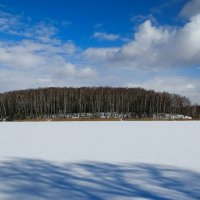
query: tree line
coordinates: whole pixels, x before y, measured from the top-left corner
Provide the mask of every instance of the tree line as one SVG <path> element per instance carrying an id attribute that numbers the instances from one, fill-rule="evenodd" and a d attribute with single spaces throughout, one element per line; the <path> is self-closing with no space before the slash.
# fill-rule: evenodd
<path id="1" fill-rule="evenodd" d="M 131 118 L 152 118 L 154 115 L 161 116 L 167 113 L 172 114 L 180 114 L 190 116 L 194 118 L 199 118 L 200 114 L 200 106 L 192 106 L 188 98 L 176 94 L 172 94 L 165 92 L 156 92 L 152 90 L 146 90 L 142 88 L 123 88 L 101 87 L 61 88 L 52 88 L 27 89 L 29 90 L 12 91 L 0 94 L 0 119 L 3 120 L 28 119 L 43 118 L 50 118 L 76 116 L 82 117 L 86 116 L 95 117 L 100 117 L 108 112 L 112 117 L 112 114 L 119 115 L 124 118 L 126 117 Z"/>

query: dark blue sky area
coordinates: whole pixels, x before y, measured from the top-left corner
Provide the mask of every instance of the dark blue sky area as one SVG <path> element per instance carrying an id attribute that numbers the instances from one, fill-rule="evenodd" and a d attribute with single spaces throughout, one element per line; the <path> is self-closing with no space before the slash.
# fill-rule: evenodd
<path id="1" fill-rule="evenodd" d="M 59 27 L 59 33 L 62 38 L 68 40 L 73 40 L 83 47 L 90 46 L 91 44 L 95 45 L 99 45 L 98 41 L 93 41 L 90 37 L 94 31 L 109 32 L 118 34 L 126 37 L 131 38 L 136 27 L 143 20 L 151 15 L 155 17 L 159 24 L 178 25 L 181 21 L 177 19 L 177 15 L 186 0 L 177 0 L 179 1 L 171 0 L 168 1 L 164 0 L 149 0 L 151 1 L 143 0 L 98 0 L 52 0 L 13 0 L 11 1 L 2 1 L 10 9 L 9 11 L 29 17 L 34 22 L 45 20 L 49 20 L 54 23 Z M 115 41 L 115 43 L 109 43 L 109 45 L 120 45 L 122 41 Z M 107 42 L 104 42 L 103 46 L 107 46 Z M 84 42 L 87 41 L 87 44 Z"/>

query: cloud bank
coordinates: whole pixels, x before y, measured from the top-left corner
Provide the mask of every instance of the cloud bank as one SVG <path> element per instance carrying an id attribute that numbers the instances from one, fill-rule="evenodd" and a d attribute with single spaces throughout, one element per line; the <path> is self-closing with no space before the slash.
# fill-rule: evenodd
<path id="1" fill-rule="evenodd" d="M 84 54 L 87 58 L 97 62 L 104 66 L 113 67 L 124 67 L 133 68 L 139 70 L 158 70 L 167 68 L 180 67 L 188 67 L 200 64 L 200 15 L 197 15 L 190 18 L 189 22 L 182 27 L 176 27 L 154 26 L 150 20 L 146 20 L 143 24 L 140 25 L 138 31 L 134 35 L 133 39 L 129 42 L 120 47 L 116 48 L 94 48 L 96 47 L 89 48 L 84 51 Z"/>
<path id="2" fill-rule="evenodd" d="M 0 40 L 0 78 L 1 76 L 0 85 L 0 90 L 3 91 L 33 87 L 54 86 L 79 85 L 83 82 L 87 84 L 92 80 L 96 78 L 98 74 L 95 69 L 89 66 L 77 63 L 71 63 L 72 61 L 78 54 L 79 48 L 71 41 L 64 41 L 58 38 L 57 35 L 58 30 L 53 24 L 42 21 L 34 25 L 31 25 L 25 21 L 23 21 L 18 15 L 17 17 L 5 12 L 0 12 L 0 26 L 1 24 L 0 32 L 6 34 L 12 35 L 19 38 L 18 40 Z"/>

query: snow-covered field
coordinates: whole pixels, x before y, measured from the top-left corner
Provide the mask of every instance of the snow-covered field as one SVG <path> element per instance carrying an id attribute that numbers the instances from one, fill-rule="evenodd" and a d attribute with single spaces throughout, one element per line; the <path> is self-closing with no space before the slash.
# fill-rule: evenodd
<path id="1" fill-rule="evenodd" d="M 141 199 L 171 199 L 178 200 L 200 199 L 200 122 L 196 121 L 180 122 L 123 122 L 37 122 L 33 123 L 25 122 L 12 122 L 8 123 L 4 122 L 0 123 L 0 200 L 8 199 L 27 200 L 37 199 L 42 200 L 46 199 L 55 200 L 77 200 L 87 199 L 91 200 L 114 199 L 124 200 Z"/>

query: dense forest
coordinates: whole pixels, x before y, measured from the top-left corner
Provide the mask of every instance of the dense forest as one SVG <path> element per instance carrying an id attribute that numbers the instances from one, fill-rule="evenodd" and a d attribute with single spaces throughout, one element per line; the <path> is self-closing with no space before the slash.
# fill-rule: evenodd
<path id="1" fill-rule="evenodd" d="M 172 94 L 164 92 L 156 92 L 152 90 L 147 90 L 140 88 L 123 88 L 101 87 L 82 87 L 80 88 L 42 88 L 8 92 L 0 94 L 0 117 L 1 121 L 4 120 L 29 119 L 54 118 L 78 118 L 82 117 L 99 118 L 143 118 L 164 117 L 174 114 L 189 116 L 193 118 L 200 118 L 200 106 L 192 106 L 189 100 L 185 97 L 176 94 Z"/>

